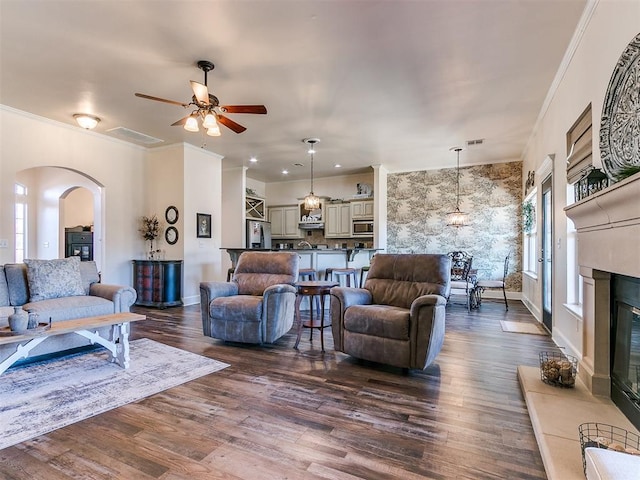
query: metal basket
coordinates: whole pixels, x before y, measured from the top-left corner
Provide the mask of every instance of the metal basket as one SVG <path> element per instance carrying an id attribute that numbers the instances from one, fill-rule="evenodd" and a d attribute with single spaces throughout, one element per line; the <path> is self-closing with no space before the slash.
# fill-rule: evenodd
<path id="1" fill-rule="evenodd" d="M 612 450 L 635 455 L 640 455 L 640 436 L 634 433 L 618 427 L 602 423 L 584 423 L 578 426 L 582 457 L 583 469 L 586 477 L 586 470 L 585 449 L 589 447 L 594 447 Z"/>
<path id="2" fill-rule="evenodd" d="M 554 352 L 539 352 L 541 381 L 554 386 L 568 387 L 569 388 L 574 387 L 576 378 L 578 358 L 572 356 Z"/>

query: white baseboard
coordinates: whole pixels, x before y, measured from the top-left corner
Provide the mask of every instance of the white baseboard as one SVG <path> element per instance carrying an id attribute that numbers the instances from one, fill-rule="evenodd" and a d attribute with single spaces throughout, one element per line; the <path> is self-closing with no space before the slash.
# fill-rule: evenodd
<path id="1" fill-rule="evenodd" d="M 194 296 L 187 297 L 183 297 L 182 301 L 184 306 L 192 305 L 201 303 L 200 302 L 200 298 L 199 294 Z"/>

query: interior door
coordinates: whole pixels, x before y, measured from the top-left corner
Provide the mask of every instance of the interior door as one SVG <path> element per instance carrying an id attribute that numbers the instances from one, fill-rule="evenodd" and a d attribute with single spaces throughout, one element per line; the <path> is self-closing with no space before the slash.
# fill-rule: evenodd
<path id="1" fill-rule="evenodd" d="M 548 330 L 552 331 L 552 263 L 553 241 L 553 231 L 552 227 L 553 223 L 552 180 L 552 176 L 550 175 L 542 182 L 542 230 L 541 255 L 538 260 L 541 264 L 542 291 L 543 323 Z"/>

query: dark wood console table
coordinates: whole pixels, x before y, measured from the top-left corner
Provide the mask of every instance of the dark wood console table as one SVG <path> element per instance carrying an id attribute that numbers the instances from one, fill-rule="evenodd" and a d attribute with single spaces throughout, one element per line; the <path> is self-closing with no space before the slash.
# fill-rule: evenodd
<path id="1" fill-rule="evenodd" d="M 182 260 L 133 260 L 133 286 L 137 294 L 136 305 L 164 308 L 182 305 L 181 295 L 182 277 Z"/>

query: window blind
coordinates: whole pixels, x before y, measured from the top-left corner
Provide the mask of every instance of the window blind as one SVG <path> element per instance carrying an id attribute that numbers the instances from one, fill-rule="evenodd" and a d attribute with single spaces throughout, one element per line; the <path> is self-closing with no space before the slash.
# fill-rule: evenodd
<path id="1" fill-rule="evenodd" d="M 582 114 L 567 133 L 567 182 L 570 184 L 574 183 L 580 179 L 586 169 L 592 165 L 592 130 L 591 103 Z"/>

